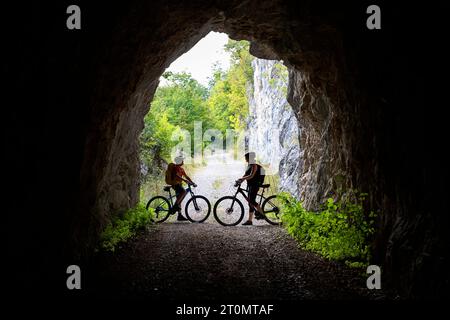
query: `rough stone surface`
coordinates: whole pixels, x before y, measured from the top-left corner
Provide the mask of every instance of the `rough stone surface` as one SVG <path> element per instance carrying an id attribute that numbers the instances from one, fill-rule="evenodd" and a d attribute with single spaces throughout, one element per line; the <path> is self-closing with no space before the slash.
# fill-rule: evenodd
<path id="1" fill-rule="evenodd" d="M 5 91 L 13 96 L 13 103 L 4 120 L 12 191 L 9 234 L 11 261 L 18 263 L 15 272 L 28 272 L 29 261 L 43 261 L 33 268 L 33 279 L 42 279 L 41 287 L 50 287 L 48 280 L 58 273 L 79 254 L 86 256 L 94 248 L 100 232 L 110 219 L 136 203 L 139 171 L 136 141 L 160 75 L 166 67 L 211 30 L 227 32 L 232 38 L 249 40 L 257 57 L 283 60 L 290 68 L 288 100 L 297 116 L 301 128 L 302 170 L 299 182 L 300 196 L 313 208 L 335 189 L 338 175 L 345 186 L 357 188 L 370 194 L 370 205 L 380 211 L 373 250 L 375 263 L 383 265 L 386 285 L 396 286 L 406 296 L 439 296 L 448 288 L 449 242 L 447 205 L 448 161 L 441 154 L 448 144 L 444 108 L 448 87 L 439 75 L 447 73 L 448 51 L 442 45 L 446 36 L 446 10 L 443 5 L 423 6 L 383 4 L 383 29 L 374 31 L 365 28 L 366 6 L 363 2 L 255 0 L 132 1 L 119 3 L 83 3 L 83 26 L 81 31 L 70 31 L 64 28 L 65 3 L 32 4 L 25 10 L 18 4 L 5 5 L 7 30 L 14 30 L 17 35 L 6 35 L 8 58 L 3 60 L 8 86 Z M 18 276 L 18 287 L 27 286 L 26 278 Z M 59 265 L 51 262 L 62 256 L 66 258 Z M 17 237 L 16 226 L 21 226 L 22 237 Z M 420 23 L 411 23 L 411 17 L 420 17 Z"/>
<path id="2" fill-rule="evenodd" d="M 251 63 L 254 71 L 253 85 L 249 95 L 249 118 L 248 125 L 249 149 L 256 152 L 259 160 L 264 166 L 267 175 L 279 174 L 280 178 L 279 186 L 281 191 L 287 191 L 299 198 L 299 177 L 301 166 L 299 139 L 299 125 L 292 108 L 286 100 L 286 96 L 287 80 L 280 76 L 280 69 L 276 67 L 277 60 L 256 59 Z"/>

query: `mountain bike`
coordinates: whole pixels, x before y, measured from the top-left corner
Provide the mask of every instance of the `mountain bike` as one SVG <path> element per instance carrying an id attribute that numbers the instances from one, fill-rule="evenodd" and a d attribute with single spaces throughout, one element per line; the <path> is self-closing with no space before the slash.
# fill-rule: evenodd
<path id="1" fill-rule="evenodd" d="M 233 187 L 237 187 L 236 193 L 232 196 L 225 196 L 221 198 L 215 203 L 213 211 L 215 219 L 221 224 L 225 226 L 234 226 L 240 223 L 244 216 L 244 207 L 241 201 L 237 197 L 240 193 L 247 201 L 249 201 L 247 189 L 243 189 L 240 182 L 236 181 Z M 273 195 L 266 198 L 264 195 L 265 190 L 270 187 L 270 184 L 264 184 L 260 186 L 260 191 L 262 188 L 262 192 L 257 194 L 256 201 L 261 207 L 263 211 L 264 219 L 269 223 L 273 225 L 277 225 L 281 224 L 281 200 L 277 195 Z M 257 211 L 255 207 L 255 214 Z"/>
<path id="2" fill-rule="evenodd" d="M 192 196 L 187 202 L 185 206 L 185 215 L 189 221 L 199 223 L 204 222 L 208 218 L 211 211 L 211 205 L 208 199 L 201 195 L 196 195 L 192 189 L 196 185 L 188 184 L 186 191 Z M 169 184 L 162 189 L 168 193 L 168 197 L 160 196 L 155 196 L 149 200 L 146 206 L 147 210 L 151 208 L 154 210 L 154 215 L 153 222 L 160 223 L 168 219 L 171 214 L 175 214 L 177 212 L 172 209 L 176 201 L 176 194 L 172 194 L 172 187 Z"/>

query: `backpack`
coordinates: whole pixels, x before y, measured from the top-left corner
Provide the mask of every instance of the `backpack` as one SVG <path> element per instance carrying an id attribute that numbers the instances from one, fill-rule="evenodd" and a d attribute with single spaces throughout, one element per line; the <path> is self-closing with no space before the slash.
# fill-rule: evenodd
<path id="1" fill-rule="evenodd" d="M 165 182 L 169 185 L 173 185 L 174 183 L 175 169 L 175 165 L 172 163 L 170 163 L 167 168 L 165 172 Z"/>
<path id="2" fill-rule="evenodd" d="M 260 186 L 261 185 L 264 183 L 265 175 L 265 170 L 261 165 L 257 164 L 258 169 L 256 174 L 257 182 Z"/>
<path id="3" fill-rule="evenodd" d="M 257 185 L 259 186 L 263 184 L 265 177 L 265 171 L 263 167 L 261 165 L 257 164 L 256 163 L 257 169 L 255 176 L 251 179 L 246 182 L 249 183 L 253 185 Z M 250 167 L 245 173 L 246 175 L 250 174 Z"/>

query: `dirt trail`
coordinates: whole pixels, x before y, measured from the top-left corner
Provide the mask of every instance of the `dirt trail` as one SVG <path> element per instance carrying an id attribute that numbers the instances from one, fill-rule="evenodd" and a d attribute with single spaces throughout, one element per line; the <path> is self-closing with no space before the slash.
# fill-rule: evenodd
<path id="1" fill-rule="evenodd" d="M 230 195 L 235 188 L 233 188 L 235 180 L 242 176 L 245 170 L 246 166 L 245 162 L 236 160 L 230 155 L 226 153 L 217 153 L 211 156 L 210 156 L 205 159 L 207 165 L 195 171 L 192 178 L 198 185 L 196 192 L 205 196 L 210 200 L 212 204 L 221 197 L 225 195 Z"/>
<path id="2" fill-rule="evenodd" d="M 89 274 L 86 288 L 91 295 L 99 297 L 127 298 L 140 297 L 156 299 L 214 300 L 223 299 L 281 299 L 285 300 L 312 299 L 366 299 L 377 298 L 367 288 L 360 271 L 352 270 L 340 264 L 327 261 L 316 255 L 300 249 L 297 244 L 282 227 L 269 225 L 263 221 L 259 221 L 253 226 L 224 227 L 215 222 L 212 213 L 208 220 L 201 224 L 169 221 L 151 228 L 121 248 L 114 254 L 105 254 L 97 257 Z M 228 159 L 224 164 L 221 160 L 222 155 L 216 155 L 204 168 L 196 171 L 192 178 L 198 184 L 197 193 L 207 196 L 213 204 L 219 197 L 231 193 L 234 180 L 241 175 L 245 167 L 245 163 Z"/>

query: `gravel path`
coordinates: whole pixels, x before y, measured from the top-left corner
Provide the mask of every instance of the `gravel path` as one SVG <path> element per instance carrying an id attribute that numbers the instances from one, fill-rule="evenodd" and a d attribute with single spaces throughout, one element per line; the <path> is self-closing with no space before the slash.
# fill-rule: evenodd
<path id="1" fill-rule="evenodd" d="M 243 161 L 234 160 L 230 155 L 223 153 L 219 153 L 206 158 L 207 165 L 199 170 L 195 171 L 191 178 L 197 183 L 196 193 L 206 196 L 210 201 L 213 204 L 216 200 L 225 195 L 231 195 L 235 188 L 233 187 L 235 180 L 243 176 L 247 164 Z"/>
<path id="2" fill-rule="evenodd" d="M 97 257 L 95 264 L 96 268 L 87 282 L 91 294 L 98 297 L 125 298 L 143 297 L 149 298 L 197 300 L 236 299 L 281 299 L 285 300 L 312 299 L 371 299 L 365 285 L 365 281 L 361 274 L 340 264 L 328 262 L 314 254 L 299 249 L 296 243 L 282 227 L 266 225 L 248 227 L 244 226 L 224 227 L 214 223 L 196 224 L 180 222 L 162 224 L 145 232 L 114 254 L 107 254 Z"/>
<path id="3" fill-rule="evenodd" d="M 128 298 L 141 297 L 157 299 L 210 300 L 227 299 L 278 299 L 282 300 L 325 299 L 370 299 L 377 298 L 366 287 L 365 280 L 360 271 L 348 268 L 341 264 L 326 261 L 317 255 L 299 249 L 297 244 L 282 227 L 269 225 L 263 221 L 259 221 L 253 226 L 224 227 L 215 222 L 212 214 L 205 223 L 197 224 L 170 221 L 151 227 L 136 238 L 126 244 L 114 254 L 102 254 L 96 257 L 93 266 L 87 276 L 86 288 L 90 295 L 105 298 Z M 231 192 L 234 180 L 242 174 L 245 163 L 229 160 L 225 165 L 217 155 L 216 161 L 209 162 L 207 167 L 196 172 L 192 179 L 199 185 L 197 193 L 207 196 L 213 204 L 219 197 Z"/>

